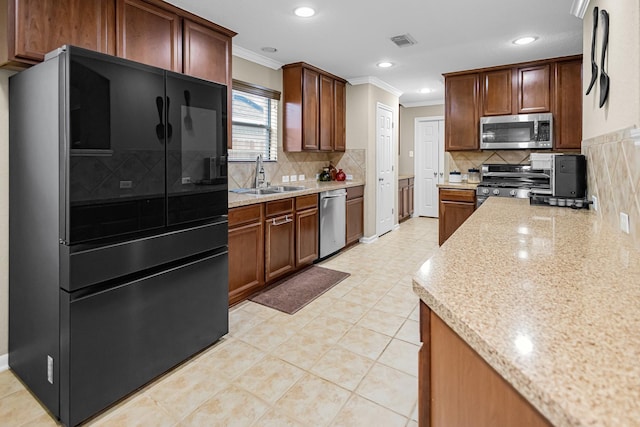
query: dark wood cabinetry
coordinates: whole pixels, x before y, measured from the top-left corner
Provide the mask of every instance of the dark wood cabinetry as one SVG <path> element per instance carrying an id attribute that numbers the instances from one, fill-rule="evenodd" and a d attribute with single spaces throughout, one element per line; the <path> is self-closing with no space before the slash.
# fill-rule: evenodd
<path id="1" fill-rule="evenodd" d="M 283 66 L 283 73 L 284 131 L 283 138 L 285 151 L 291 152 L 310 151 L 344 151 L 345 147 L 344 130 L 346 104 L 345 99 L 345 89 L 346 81 L 305 63 L 296 63 Z"/>
<path id="2" fill-rule="evenodd" d="M 295 200 L 296 210 L 295 214 L 296 222 L 296 253 L 295 262 L 296 268 L 309 264 L 318 259 L 319 253 L 319 247 L 318 243 L 319 235 L 319 223 L 318 200 L 317 194 L 310 194 L 312 195 L 298 196 Z"/>
<path id="3" fill-rule="evenodd" d="M 286 274 L 295 269 L 295 233 L 294 212 L 293 205 L 294 199 L 291 198 L 265 203 L 265 281 L 270 282 L 277 278 Z"/>
<path id="4" fill-rule="evenodd" d="M 229 303 L 234 304 L 244 299 L 261 288 L 264 284 L 264 236 L 263 213 L 263 203 L 249 206 L 229 209 L 229 233 L 228 237 L 229 257 Z"/>
<path id="5" fill-rule="evenodd" d="M 478 113 L 479 99 L 479 73 L 467 74 L 445 77 L 445 151 L 472 150 L 479 150 L 479 117 Z"/>
<path id="6" fill-rule="evenodd" d="M 472 348 L 421 301 L 420 306 L 420 334 L 422 345 L 419 352 L 418 375 L 418 405 L 419 411 L 418 418 L 419 426 L 472 425 L 480 427 L 499 426 L 547 427 L 552 425 L 501 376 L 475 352 Z"/>
<path id="7" fill-rule="evenodd" d="M 452 189 L 445 189 L 441 188 L 439 191 L 439 245 L 441 245 L 455 232 L 464 221 L 472 215 L 476 207 L 476 198 L 474 190 Z"/>
<path id="8" fill-rule="evenodd" d="M 413 215 L 414 209 L 414 178 L 409 178 L 399 179 L 398 184 L 398 221 L 400 222 L 405 220 L 409 218 Z"/>
<path id="9" fill-rule="evenodd" d="M 582 98 L 582 59 L 574 59 L 566 61 L 560 61 L 555 64 L 554 73 L 554 81 L 555 93 L 553 109 L 554 117 L 555 149 L 580 149 L 582 137 L 582 102 L 575 102 Z"/>
<path id="10" fill-rule="evenodd" d="M 115 9 L 114 0 L 2 0 L 0 3 L 6 23 L 3 27 L 4 46 L 0 51 L 3 55 L 0 59 L 0 64 L 10 68 L 22 68 L 43 61 L 45 54 L 63 45 L 68 44 L 108 54 L 116 54 Z"/>
<path id="11" fill-rule="evenodd" d="M 359 186 L 355 187 L 351 187 L 347 189 L 346 206 L 346 246 L 357 243 L 364 234 L 364 186 Z"/>
<path id="12" fill-rule="evenodd" d="M 527 114 L 530 113 L 542 113 L 551 111 L 551 90 L 550 69 L 551 65 L 549 63 L 534 66 L 516 67 L 517 83 L 517 113 Z"/>
<path id="13" fill-rule="evenodd" d="M 481 73 L 481 91 L 482 107 L 481 116 L 506 115 L 512 114 L 512 69 L 500 69 Z"/>

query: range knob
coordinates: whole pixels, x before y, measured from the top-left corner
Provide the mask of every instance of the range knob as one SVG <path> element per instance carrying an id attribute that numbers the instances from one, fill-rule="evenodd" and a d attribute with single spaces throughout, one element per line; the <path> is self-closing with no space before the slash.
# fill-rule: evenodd
<path id="1" fill-rule="evenodd" d="M 482 190 L 482 194 L 486 195 L 489 194 L 489 189 L 485 189 L 487 188 L 483 189 Z"/>
<path id="2" fill-rule="evenodd" d="M 492 191 L 493 195 L 497 195 L 496 196 L 500 195 L 500 191 L 499 189 L 495 189 Z"/>
<path id="3" fill-rule="evenodd" d="M 517 193 L 516 190 L 512 190 L 514 189 L 510 190 L 510 196 L 515 197 Z"/>

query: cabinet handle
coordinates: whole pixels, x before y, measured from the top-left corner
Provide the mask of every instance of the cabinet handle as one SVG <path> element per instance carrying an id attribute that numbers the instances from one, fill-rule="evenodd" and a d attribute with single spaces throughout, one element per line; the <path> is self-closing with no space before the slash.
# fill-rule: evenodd
<path id="1" fill-rule="evenodd" d="M 278 218 L 276 218 L 272 219 L 272 224 L 273 226 L 277 226 L 292 222 L 294 220 L 288 215 L 286 215 L 282 221 L 278 222 Z"/>

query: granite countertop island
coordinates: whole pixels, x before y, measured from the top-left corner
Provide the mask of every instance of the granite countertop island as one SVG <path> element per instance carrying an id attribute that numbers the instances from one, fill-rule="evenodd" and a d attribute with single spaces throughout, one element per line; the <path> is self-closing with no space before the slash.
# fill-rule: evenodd
<path id="1" fill-rule="evenodd" d="M 640 425 L 640 252 L 629 238 L 603 223 L 594 211 L 530 205 L 528 199 L 495 198 L 488 199 L 414 275 L 413 289 L 420 299 L 545 417 L 556 426 L 623 426 Z"/>
<path id="2" fill-rule="evenodd" d="M 330 181 L 326 182 L 314 181 L 303 181 L 284 184 L 274 184 L 273 186 L 283 185 L 298 186 L 303 186 L 306 188 L 302 190 L 291 191 L 274 194 L 258 195 L 228 192 L 228 207 L 232 208 L 270 201 L 300 196 L 302 195 L 315 194 L 325 191 L 337 189 L 361 186 L 365 185 L 365 181 Z"/>

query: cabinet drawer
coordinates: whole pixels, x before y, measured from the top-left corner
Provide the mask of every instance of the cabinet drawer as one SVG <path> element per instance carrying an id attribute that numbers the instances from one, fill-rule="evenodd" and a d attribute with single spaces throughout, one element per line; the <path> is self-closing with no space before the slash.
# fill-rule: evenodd
<path id="1" fill-rule="evenodd" d="M 467 190 L 445 189 L 440 189 L 440 199 L 443 200 L 452 201 L 471 202 L 475 202 L 475 192 L 472 190 Z"/>
<path id="2" fill-rule="evenodd" d="M 356 186 L 358 187 L 353 187 L 347 188 L 347 200 L 355 199 L 356 198 L 363 197 L 364 195 L 364 186 Z"/>
<path id="3" fill-rule="evenodd" d="M 270 217 L 284 214 L 293 212 L 294 200 L 293 198 L 285 199 L 267 202 L 266 205 L 266 209 L 265 216 Z"/>
<path id="4" fill-rule="evenodd" d="M 259 202 L 258 204 L 235 208 L 229 210 L 228 215 L 228 219 L 229 227 L 233 227 L 254 222 L 260 222 L 262 218 L 262 212 L 263 204 Z"/>
<path id="5" fill-rule="evenodd" d="M 312 208 L 316 208 L 318 204 L 318 194 L 309 194 L 311 195 L 300 196 L 296 197 L 295 205 L 297 211 Z"/>

